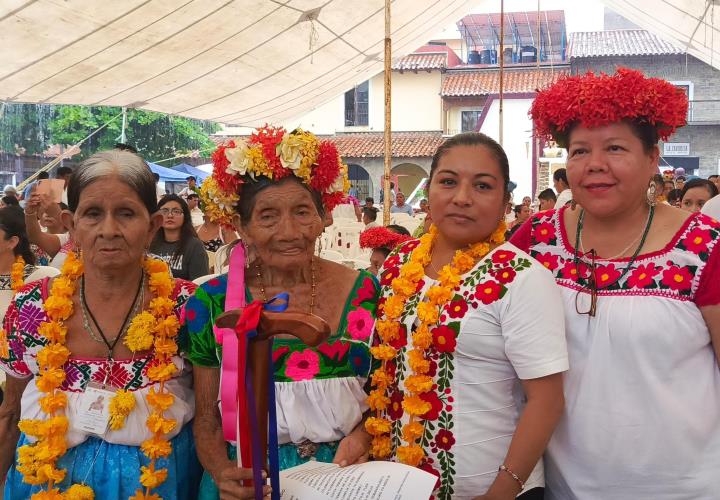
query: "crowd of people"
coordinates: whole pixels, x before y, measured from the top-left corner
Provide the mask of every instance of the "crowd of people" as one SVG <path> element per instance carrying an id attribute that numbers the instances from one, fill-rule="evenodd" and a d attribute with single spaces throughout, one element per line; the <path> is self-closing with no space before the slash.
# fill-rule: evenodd
<path id="1" fill-rule="evenodd" d="M 358 243 L 371 253 L 369 270 L 356 270 L 317 255 L 318 241 L 348 191 L 347 169 L 333 144 L 305 131 L 266 127 L 215 150 L 213 175 L 198 187 L 193 180 L 180 195 L 159 195 L 153 175 L 138 154 L 117 149 L 93 154 L 70 178 L 63 203 L 28 189 L 23 210 L 12 202 L 0 209 L 0 268 L 6 312 L 0 339 L 0 367 L 9 375 L 0 414 L 0 475 L 5 477 L 5 500 L 56 498 L 97 499 L 256 499 L 251 468 L 239 466 L 243 414 L 231 419 L 237 410 L 237 355 L 215 324 L 220 315 L 251 303 L 270 304 L 283 296 L 289 311 L 324 320 L 331 334 L 314 348 L 285 333 L 272 344 L 270 395 L 274 393 L 273 462 L 282 470 L 313 460 L 348 465 L 388 459 L 419 468 L 437 477 L 433 498 L 495 500 L 715 499 L 715 476 L 720 463 L 720 230 L 717 214 L 718 178 L 691 178 L 678 170 L 659 176 L 659 144 L 686 122 L 687 96 L 669 83 L 621 68 L 615 75 L 565 76 L 538 94 L 531 111 L 537 133 L 568 149 L 567 166 L 553 173 L 554 186 L 513 205 L 509 161 L 501 145 L 481 133 L 463 133 L 448 139 L 434 152 L 425 199 L 416 212 L 394 189 L 391 213 L 424 218 L 415 238 L 402 225 L 381 226 L 373 198 L 351 209 L 367 226 Z M 208 254 L 230 243 L 229 272 L 209 276 Z"/>

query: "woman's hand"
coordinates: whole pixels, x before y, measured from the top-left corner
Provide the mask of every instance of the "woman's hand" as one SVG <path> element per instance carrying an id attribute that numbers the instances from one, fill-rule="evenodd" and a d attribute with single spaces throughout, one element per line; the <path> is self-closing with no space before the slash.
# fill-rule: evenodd
<path id="1" fill-rule="evenodd" d="M 239 468 L 234 464 L 231 463 L 220 472 L 216 479 L 220 495 L 220 500 L 251 500 L 255 498 L 255 488 L 242 486 L 242 481 L 247 480 L 252 480 L 253 476 L 253 469 L 243 468 Z M 271 487 L 266 485 L 263 489 L 264 498 L 270 499 Z M 267 478 L 265 472 L 263 472 L 263 479 Z"/>
<path id="2" fill-rule="evenodd" d="M 369 453 L 371 442 L 371 436 L 365 431 L 363 422 L 361 422 L 350 434 L 341 440 L 334 458 L 333 463 L 339 464 L 342 467 L 350 465 L 365 463 L 369 460 Z"/>
<path id="3" fill-rule="evenodd" d="M 37 217 L 42 210 L 42 201 L 40 195 L 36 193 L 36 185 L 31 188 L 29 196 L 25 203 L 25 215 L 34 215 Z"/>

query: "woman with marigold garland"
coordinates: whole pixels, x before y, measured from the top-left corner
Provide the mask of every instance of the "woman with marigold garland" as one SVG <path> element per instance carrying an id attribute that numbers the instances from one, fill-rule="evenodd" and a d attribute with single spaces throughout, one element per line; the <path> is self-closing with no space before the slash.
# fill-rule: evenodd
<path id="1" fill-rule="evenodd" d="M 201 190 L 207 213 L 220 223 L 234 223 L 246 248 L 246 263 L 231 263 L 231 271 L 201 285 L 188 303 L 186 314 L 189 326 L 197 405 L 197 415 L 194 426 L 200 459 L 207 472 L 201 486 L 200 499 L 254 498 L 254 489 L 241 486 L 241 480 L 251 478 L 251 471 L 237 467 L 235 442 L 222 427 L 222 416 L 217 404 L 220 382 L 227 383 L 228 377 L 221 369 L 224 355 L 213 330 L 214 321 L 225 310 L 229 294 L 241 287 L 233 283 L 235 272 L 244 270 L 247 302 L 255 298 L 264 302 L 276 295 L 285 292 L 289 294 L 289 310 L 314 313 L 327 321 L 332 331 L 330 339 L 311 349 L 294 337 L 275 339 L 273 349 L 273 364 L 276 398 L 279 465 L 282 470 L 311 460 L 349 464 L 367 461 L 369 441 L 361 426 L 366 408 L 364 386 L 370 371 L 370 354 L 378 287 L 375 277 L 314 256 L 317 240 L 328 221 L 324 218 L 344 196 L 347 186 L 347 172 L 333 144 L 301 130 L 287 132 L 283 129 L 266 127 L 255 132 L 248 141 L 236 141 L 220 148 L 213 154 L 214 174 L 203 183 Z"/>
<path id="2" fill-rule="evenodd" d="M 700 213 L 691 214 L 656 201 L 659 188 L 652 180 L 659 164 L 658 138 L 665 141 L 686 122 L 688 105 L 686 94 L 668 82 L 643 76 L 640 72 L 621 68 L 613 75 L 586 75 L 563 78 L 537 96 L 531 112 L 539 135 L 551 135 L 568 150 L 567 175 L 576 206 L 537 214 L 514 235 L 513 241 L 551 271 L 562 291 L 571 368 L 565 375 L 566 410 L 549 445 L 546 460 L 548 498 L 565 500 L 702 499 L 718 498 L 717 472 L 720 467 L 720 293 L 720 223 Z"/>
<path id="3" fill-rule="evenodd" d="M 478 133 L 463 133 L 448 140 L 434 154 L 427 193 L 434 224 L 423 238 L 402 244 L 385 262 L 381 275 L 381 313 L 375 328 L 382 342 L 371 351 L 382 364 L 372 375 L 369 406 L 377 412 L 365 422 L 367 431 L 373 436 L 372 453 L 377 458 L 387 458 L 419 467 L 439 477 L 434 497 L 440 499 L 542 499 L 544 482 L 541 456 L 563 409 L 562 374 L 568 367 L 560 297 L 549 273 L 525 253 L 505 241 L 504 209 L 509 199 L 509 164 L 503 149 L 489 137 Z M 523 391 L 528 402 L 520 402 Z"/>
<path id="4" fill-rule="evenodd" d="M 164 262 L 145 258 L 146 250 L 163 217 L 157 211 L 154 178 L 140 157 L 130 152 L 114 150 L 92 155 L 73 176 L 68 189 L 69 210 L 61 215 L 79 249 L 69 254 L 59 277 L 29 283 L 18 291 L 5 316 L 3 337 L 0 341 L 0 366 L 9 376 L 7 397 L 0 410 L 0 477 L 8 471 L 4 500 L 57 498 L 119 500 L 152 498 L 195 499 L 200 470 L 189 424 L 195 414 L 190 371 L 181 356 L 186 338 L 179 325 L 180 308 L 195 289 L 192 283 L 172 279 Z M 89 423 L 85 417 L 94 410 L 98 418 Z"/>

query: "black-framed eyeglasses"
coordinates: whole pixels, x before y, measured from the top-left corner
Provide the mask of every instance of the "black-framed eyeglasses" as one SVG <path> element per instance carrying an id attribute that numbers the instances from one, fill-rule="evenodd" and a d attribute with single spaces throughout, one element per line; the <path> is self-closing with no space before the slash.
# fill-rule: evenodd
<path id="1" fill-rule="evenodd" d="M 596 316 L 597 302 L 596 266 L 596 260 L 597 254 L 593 248 L 582 257 L 589 257 L 590 261 L 589 263 L 581 259 L 576 259 L 575 264 L 578 275 L 585 283 L 584 289 L 578 290 L 575 299 L 575 307 L 577 314 L 582 315 L 586 314 L 592 317 Z M 580 295 L 587 292 L 590 294 L 590 301 L 589 308 L 585 307 L 581 308 L 580 299 Z M 587 276 L 583 276 L 582 270 L 588 269 Z M 578 266 L 579 261 L 586 265 Z"/>
<path id="2" fill-rule="evenodd" d="M 183 210 L 181 209 L 174 208 L 172 209 L 162 208 L 158 211 L 164 216 L 172 215 L 175 216 L 179 216 L 183 215 Z"/>

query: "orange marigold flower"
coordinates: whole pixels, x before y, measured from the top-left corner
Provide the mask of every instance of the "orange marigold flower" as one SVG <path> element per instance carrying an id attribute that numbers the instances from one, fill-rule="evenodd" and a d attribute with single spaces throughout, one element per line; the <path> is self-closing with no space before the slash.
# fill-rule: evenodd
<path id="1" fill-rule="evenodd" d="M 400 277 L 393 279 L 391 285 L 392 289 L 396 294 L 406 296 L 410 296 L 416 291 L 417 285 L 410 280 L 404 277 L 403 276 L 402 271 Z"/>
<path id="2" fill-rule="evenodd" d="M 160 363 L 156 365 L 150 366 L 147 371 L 148 378 L 152 380 L 157 382 L 170 380 L 175 373 L 177 372 L 177 368 L 173 362 L 168 362 L 166 363 Z"/>
<path id="3" fill-rule="evenodd" d="M 431 409 L 431 405 L 427 402 L 417 396 L 410 396 L 406 395 L 403 399 L 402 404 L 403 409 L 409 414 L 413 416 L 421 416 L 427 413 Z"/>
<path id="4" fill-rule="evenodd" d="M 154 345 L 156 353 L 168 356 L 172 356 L 178 353 L 178 346 L 174 339 L 164 338 L 159 337 L 155 339 Z"/>
<path id="5" fill-rule="evenodd" d="M 157 434 L 166 434 L 172 431 L 176 426 L 177 422 L 172 419 L 167 419 L 157 412 L 153 412 L 148 418 L 146 422 L 148 429 Z"/>
<path id="6" fill-rule="evenodd" d="M 376 328 L 381 339 L 384 343 L 390 342 L 398 338 L 400 328 L 400 324 L 396 321 L 382 320 L 378 320 L 376 323 Z"/>
<path id="7" fill-rule="evenodd" d="M 128 500 L 163 500 L 159 495 L 154 493 L 150 493 L 146 494 L 143 490 L 136 490 L 135 495 L 131 496 Z"/>
<path id="8" fill-rule="evenodd" d="M 40 406 L 43 412 L 47 414 L 51 414 L 66 407 L 67 405 L 67 397 L 65 393 L 61 391 L 56 391 L 54 392 L 42 397 L 39 401 Z"/>
<path id="9" fill-rule="evenodd" d="M 71 280 L 74 280 L 80 277 L 83 273 L 83 263 L 77 258 L 77 254 L 74 252 L 69 252 L 65 260 L 61 269 L 61 274 Z"/>
<path id="10" fill-rule="evenodd" d="M 438 279 L 443 287 L 453 290 L 459 285 L 460 281 L 460 276 L 453 270 L 448 266 L 444 266 L 438 274 Z"/>
<path id="11" fill-rule="evenodd" d="M 371 353 L 375 359 L 381 360 L 385 361 L 394 359 L 397 353 L 397 351 L 392 347 L 388 345 L 378 345 L 380 346 L 375 346 L 370 349 Z"/>
<path id="12" fill-rule="evenodd" d="M 380 459 L 388 457 L 391 453 L 392 449 L 392 442 L 390 436 L 375 436 L 372 440 L 371 445 L 371 449 L 370 451 L 373 457 Z"/>
<path id="13" fill-rule="evenodd" d="M 438 323 L 439 315 L 438 308 L 434 305 L 427 302 L 420 302 L 417 307 L 417 315 L 420 320 L 425 323 L 432 324 Z"/>
<path id="14" fill-rule="evenodd" d="M 124 340 L 124 344 L 133 352 L 139 352 L 149 350 L 153 344 L 153 333 L 156 323 L 155 317 L 147 311 L 144 311 L 134 317 L 131 323 Z"/>
<path id="15" fill-rule="evenodd" d="M 141 484 L 147 488 L 152 489 L 156 488 L 166 481 L 168 473 L 168 469 L 155 469 L 153 462 L 148 466 L 141 466 L 141 473 L 140 480 Z"/>
<path id="16" fill-rule="evenodd" d="M 172 446 L 170 442 L 157 436 L 153 436 L 153 437 L 145 441 L 141 445 L 141 449 L 146 456 L 151 459 L 163 458 L 167 458 L 172 451 Z"/>
<path id="17" fill-rule="evenodd" d="M 159 412 L 162 412 L 168 409 L 173 405 L 174 401 L 174 395 L 170 393 L 160 392 L 156 392 L 153 386 L 148 392 L 146 399 L 149 405 Z"/>
<path id="18" fill-rule="evenodd" d="M 428 372 L 430 368 L 430 361 L 425 358 L 423 351 L 417 349 L 413 349 L 407 353 L 408 363 L 412 371 L 419 374 L 424 374 Z"/>
<path id="19" fill-rule="evenodd" d="M 452 262 L 453 266 L 458 269 L 461 274 L 463 274 L 473 268 L 475 264 L 475 259 L 467 252 L 460 250 L 456 252 Z"/>
<path id="20" fill-rule="evenodd" d="M 84 485 L 74 484 L 69 489 L 65 491 L 64 496 L 64 500 L 94 500 L 95 496 L 93 490 L 88 486 Z"/>
<path id="21" fill-rule="evenodd" d="M 53 280 L 50 291 L 52 296 L 67 298 L 71 297 L 73 294 L 75 289 L 75 285 L 73 281 L 65 276 L 61 275 Z"/>
<path id="22" fill-rule="evenodd" d="M 37 355 L 37 361 L 40 369 L 55 368 L 62 367 L 68 359 L 70 355 L 70 351 L 63 345 L 59 343 L 50 343 L 40 350 Z"/>
<path id="23" fill-rule="evenodd" d="M 66 471 L 61 469 L 57 469 L 50 464 L 45 464 L 37 468 L 36 476 L 43 482 L 47 482 L 51 481 L 56 482 L 61 482 L 65 477 Z"/>
<path id="24" fill-rule="evenodd" d="M 427 290 L 426 296 L 429 302 L 439 305 L 447 303 L 452 298 L 453 294 L 453 290 L 443 286 L 433 286 Z"/>
<path id="25" fill-rule="evenodd" d="M 168 297 L 172 294 L 173 286 L 173 280 L 168 276 L 167 271 L 162 273 L 151 273 L 148 281 L 151 292 L 157 297 Z"/>
<path id="26" fill-rule="evenodd" d="M 381 367 L 373 372 L 371 376 L 371 385 L 380 389 L 386 389 L 392 382 L 392 380 L 385 370 Z"/>
<path id="27" fill-rule="evenodd" d="M 406 465 L 417 466 L 419 465 L 421 461 L 425 456 L 424 450 L 420 446 L 416 445 L 410 445 L 408 446 L 402 446 L 398 447 L 397 451 L 397 455 L 400 462 L 406 464 Z"/>
<path id="28" fill-rule="evenodd" d="M 423 350 L 427 349 L 432 343 L 433 338 L 426 324 L 421 324 L 417 329 L 412 335 L 413 345 L 416 349 Z"/>
<path id="29" fill-rule="evenodd" d="M 410 442 L 414 442 L 423 435 L 424 431 L 424 426 L 418 422 L 409 422 L 403 426 L 402 431 L 402 436 L 404 440 Z"/>
<path id="30" fill-rule="evenodd" d="M 67 328 L 55 321 L 47 321 L 42 323 L 38 327 L 37 333 L 46 338 L 53 343 L 59 343 L 63 344 L 65 341 L 67 333 Z"/>
<path id="31" fill-rule="evenodd" d="M 64 500 L 64 497 L 57 488 L 53 488 L 53 489 L 42 491 L 35 493 L 31 496 L 31 500 Z M 46 481 L 41 481 L 40 485 Z"/>
<path id="32" fill-rule="evenodd" d="M 468 252 L 468 253 L 478 260 L 488 254 L 490 250 L 490 247 L 488 243 L 480 242 L 482 243 L 477 243 L 472 246 Z"/>
<path id="33" fill-rule="evenodd" d="M 73 304 L 71 300 L 65 297 L 59 297 L 51 295 L 44 301 L 44 308 L 49 318 L 56 321 L 64 321 L 68 319 L 72 313 L 73 309 Z"/>
<path id="34" fill-rule="evenodd" d="M 163 273 L 167 274 L 169 272 L 169 268 L 166 262 L 160 259 L 149 258 L 145 260 L 144 267 L 148 274 Z"/>
<path id="35" fill-rule="evenodd" d="M 6 333 L 4 329 L 0 329 L 0 358 L 7 359 L 9 358 L 9 344 Z"/>
<path id="36" fill-rule="evenodd" d="M 393 295 L 388 297 L 384 304 L 383 309 L 384 314 L 386 315 L 388 319 L 398 319 L 402 314 L 405 304 L 405 300 L 401 297 L 397 295 Z"/>
<path id="37" fill-rule="evenodd" d="M 390 403 L 390 399 L 385 395 L 384 391 L 378 390 L 377 389 L 370 392 L 368 396 L 366 401 L 370 409 L 382 411 L 386 409 Z"/>
<path id="38" fill-rule="evenodd" d="M 416 283 L 423 278 L 424 274 L 424 266 L 418 262 L 415 262 L 411 260 L 402 266 L 401 271 L 401 275 L 407 279 Z M 414 293 L 413 289 L 410 294 Z"/>
<path id="39" fill-rule="evenodd" d="M 427 392 L 431 389 L 433 385 L 433 378 L 426 375 L 409 375 L 405 380 L 404 384 L 406 389 L 416 394 Z"/>
<path id="40" fill-rule="evenodd" d="M 160 317 L 164 317 L 169 315 L 173 313 L 176 306 L 175 301 L 165 297 L 157 297 L 152 299 L 149 305 L 149 308 L 153 315 Z"/>
<path id="41" fill-rule="evenodd" d="M 157 322 L 154 332 L 158 336 L 169 338 L 173 338 L 177 335 L 180 325 L 178 318 L 173 314 Z"/>
<path id="42" fill-rule="evenodd" d="M 59 368 L 53 368 L 43 372 L 35 378 L 36 385 L 41 392 L 48 393 L 59 387 L 65 379 L 65 373 L 63 369 Z"/>
<path id="43" fill-rule="evenodd" d="M 136 405 L 136 402 L 134 393 L 126 390 L 120 390 L 115 393 L 109 404 L 110 420 L 110 428 L 113 430 L 118 430 L 124 427 L 126 417 L 132 412 Z"/>
<path id="44" fill-rule="evenodd" d="M 377 436 L 389 433 L 391 429 L 391 422 L 385 418 L 369 417 L 365 423 L 365 428 L 370 435 Z"/>

